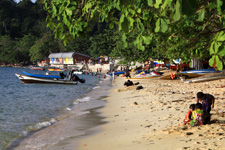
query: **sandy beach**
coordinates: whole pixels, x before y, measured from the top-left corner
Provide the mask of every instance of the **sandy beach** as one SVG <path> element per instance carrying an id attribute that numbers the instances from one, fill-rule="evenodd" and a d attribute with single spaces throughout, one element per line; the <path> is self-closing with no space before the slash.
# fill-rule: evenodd
<path id="1" fill-rule="evenodd" d="M 162 80 L 156 79 L 133 81 L 134 83 L 139 82 L 139 85 L 126 88 L 124 85 L 125 79 L 124 77 L 116 77 L 115 85 L 110 91 L 109 97 L 106 99 L 107 103 L 105 107 L 99 110 L 105 118 L 106 123 L 98 127 L 99 132 L 91 136 L 83 137 L 77 144 L 77 150 L 157 150 L 178 150 L 189 149 L 193 150 L 197 149 L 201 150 L 212 149 L 221 150 L 225 149 L 225 126 L 223 126 L 225 119 L 223 116 L 225 105 L 225 88 L 220 87 L 225 85 L 225 79 L 198 83 L 184 83 L 180 80 Z M 185 126 L 180 127 L 179 125 L 183 120 L 189 108 L 189 104 L 196 103 L 196 93 L 201 91 L 215 96 L 215 106 L 211 113 L 211 124 L 203 125 L 195 127 Z M 140 85 L 144 88 L 136 91 L 136 86 Z M 169 71 L 164 74 L 171 72 Z"/>

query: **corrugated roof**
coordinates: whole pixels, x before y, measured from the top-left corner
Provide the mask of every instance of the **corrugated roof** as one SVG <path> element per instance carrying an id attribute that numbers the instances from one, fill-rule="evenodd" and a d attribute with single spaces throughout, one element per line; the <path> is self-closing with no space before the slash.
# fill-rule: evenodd
<path id="1" fill-rule="evenodd" d="M 61 57 L 64 58 L 72 58 L 75 52 L 67 52 L 63 53 Z"/>
<path id="2" fill-rule="evenodd" d="M 83 54 L 75 52 L 65 52 L 63 53 L 53 53 L 49 55 L 49 58 L 72 58 L 73 56 L 73 55 L 77 54 L 82 55 L 88 57 L 92 57 L 84 54 Z"/>
<path id="3" fill-rule="evenodd" d="M 49 56 L 49 58 L 61 58 L 63 54 L 64 53 L 51 53 Z"/>

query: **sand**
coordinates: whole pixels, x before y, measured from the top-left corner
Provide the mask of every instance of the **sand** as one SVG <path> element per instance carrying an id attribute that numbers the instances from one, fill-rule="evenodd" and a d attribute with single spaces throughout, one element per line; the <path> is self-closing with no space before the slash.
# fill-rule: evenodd
<path id="1" fill-rule="evenodd" d="M 223 126 L 225 119 L 221 112 L 224 112 L 225 104 L 225 88 L 220 87 L 225 85 L 225 79 L 198 83 L 192 83 L 186 84 L 179 80 L 164 80 L 154 79 L 134 81 L 139 83 L 144 88 L 136 91 L 136 87 L 131 87 L 127 88 L 123 85 L 125 81 L 125 77 L 117 77 L 114 86 L 110 91 L 106 106 L 100 110 L 105 118 L 106 124 L 99 126 L 100 132 L 91 136 L 85 137 L 78 142 L 76 150 L 157 150 L 179 150 L 188 149 L 195 150 L 218 149 L 222 150 L 225 149 L 225 126 Z M 189 104 L 196 103 L 196 93 L 200 91 L 211 94 L 215 96 L 215 106 L 211 112 L 213 121 L 209 124 L 195 127 L 187 126 L 179 126 L 182 122 L 189 108 Z"/>

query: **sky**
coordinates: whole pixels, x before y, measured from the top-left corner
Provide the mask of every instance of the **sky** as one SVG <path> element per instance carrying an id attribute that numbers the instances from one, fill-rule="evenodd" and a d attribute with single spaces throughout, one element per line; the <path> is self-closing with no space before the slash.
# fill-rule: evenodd
<path id="1" fill-rule="evenodd" d="M 18 3 L 23 0 L 13 0 Z M 30 0 L 34 3 L 37 1 L 35 0 Z"/>

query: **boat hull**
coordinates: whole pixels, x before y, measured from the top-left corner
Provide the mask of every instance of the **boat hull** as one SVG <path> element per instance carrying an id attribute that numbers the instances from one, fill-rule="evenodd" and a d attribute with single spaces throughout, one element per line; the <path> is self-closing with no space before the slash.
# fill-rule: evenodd
<path id="1" fill-rule="evenodd" d="M 222 71 L 217 71 L 213 68 L 209 68 L 211 69 L 205 69 L 193 70 L 183 71 L 180 73 L 192 73 L 199 74 L 212 73 L 218 73 Z"/>
<path id="2" fill-rule="evenodd" d="M 45 75 L 37 74 L 33 74 L 23 71 L 23 73 L 27 75 L 27 76 L 41 78 L 46 78 L 53 79 L 54 78 L 59 79 L 62 77 L 55 75 Z"/>
<path id="3" fill-rule="evenodd" d="M 37 83 L 52 84 L 68 84 L 75 85 L 78 83 L 75 81 L 62 80 L 54 79 L 49 79 L 39 78 L 27 76 L 26 75 L 14 74 L 24 83 Z"/>
<path id="4" fill-rule="evenodd" d="M 183 82 L 185 83 L 194 83 L 201 82 L 210 81 L 214 80 L 225 79 L 225 75 L 216 75 L 218 76 L 214 76 L 206 77 L 198 78 L 190 80 L 187 80 Z"/>

